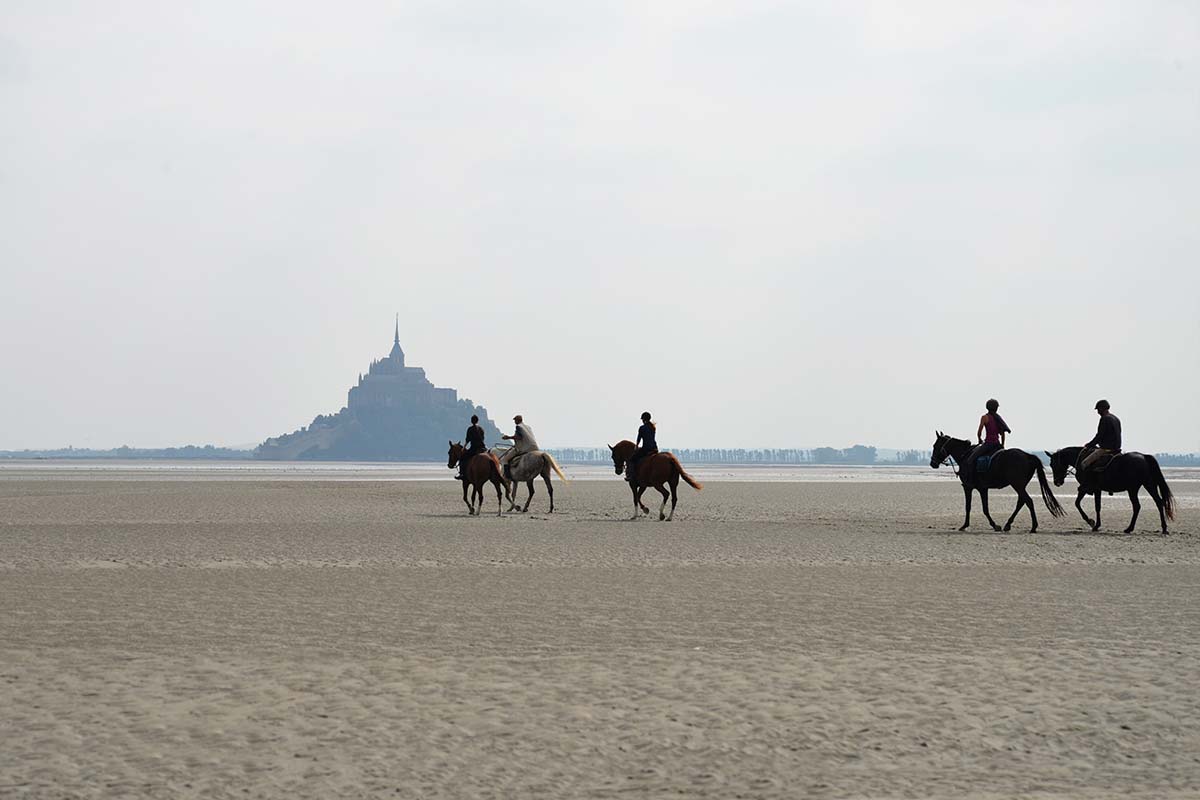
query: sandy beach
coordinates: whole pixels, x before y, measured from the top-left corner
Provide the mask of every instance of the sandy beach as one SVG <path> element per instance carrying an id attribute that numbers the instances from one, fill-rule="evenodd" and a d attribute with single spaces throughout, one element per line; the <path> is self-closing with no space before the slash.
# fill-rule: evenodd
<path id="1" fill-rule="evenodd" d="M 1200 785 L 1200 482 L 1175 482 L 1181 512 L 1169 538 L 1157 535 L 1157 515 L 1146 497 L 1136 534 L 1124 536 L 1129 501 L 1105 497 L 1105 532 L 1087 533 L 1061 488 L 1068 517 L 1053 520 L 1038 500 L 1040 532 L 1031 535 L 1023 514 L 1012 533 L 958 532 L 962 494 L 954 483 L 709 483 L 701 494 L 683 488 L 675 522 L 628 521 L 628 492 L 617 478 L 560 484 L 552 518 L 540 489 L 529 515 L 467 517 L 454 483 L 425 481 L 160 480 L 9 473 L 0 484 L 0 797 L 867 797 L 890 798 L 1197 797 Z M 1011 512 L 1014 495 L 994 496 L 994 516 Z"/>

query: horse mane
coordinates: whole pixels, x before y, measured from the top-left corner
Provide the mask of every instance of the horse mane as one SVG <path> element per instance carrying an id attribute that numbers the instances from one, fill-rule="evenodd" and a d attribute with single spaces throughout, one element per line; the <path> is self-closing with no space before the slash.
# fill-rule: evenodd
<path id="1" fill-rule="evenodd" d="M 629 440 L 622 440 L 611 447 L 614 454 L 627 461 L 636 449 L 636 444 Z"/>

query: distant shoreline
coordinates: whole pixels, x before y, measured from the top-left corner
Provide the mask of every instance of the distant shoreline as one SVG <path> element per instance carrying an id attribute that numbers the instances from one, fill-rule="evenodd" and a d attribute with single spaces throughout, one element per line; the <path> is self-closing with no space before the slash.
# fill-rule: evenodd
<path id="1" fill-rule="evenodd" d="M 413 465 L 437 463 L 431 460 L 382 460 L 304 459 L 276 462 L 256 458 L 254 450 L 217 447 L 209 445 L 174 448 L 118 448 L 103 450 L 68 448 L 49 450 L 0 451 L 0 462 L 80 462 L 147 461 L 170 462 L 243 462 L 328 465 L 342 464 Z M 920 450 L 898 450 L 895 457 L 862 457 L 851 451 L 859 448 L 840 450 L 832 448 L 786 449 L 671 448 L 683 461 L 711 466 L 786 467 L 870 467 L 928 467 L 929 452 Z M 611 466 L 609 459 L 602 457 L 603 449 L 574 447 L 546 448 L 560 463 L 589 466 Z M 1153 453 L 1163 467 L 1200 467 L 1200 453 Z M 1041 450 L 1029 451 L 1041 456 Z"/>

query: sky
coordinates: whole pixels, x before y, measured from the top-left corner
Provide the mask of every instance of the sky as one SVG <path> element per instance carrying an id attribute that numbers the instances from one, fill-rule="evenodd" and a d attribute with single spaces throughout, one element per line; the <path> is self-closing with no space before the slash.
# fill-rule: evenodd
<path id="1" fill-rule="evenodd" d="M 396 313 L 408 363 L 486 407 L 500 424 L 522 412 L 544 446 L 595 446 L 633 436 L 643 409 L 655 413 L 662 447 L 930 447 L 935 428 L 969 437 L 992 396 L 1014 432 L 1009 445 L 1031 449 L 1083 443 L 1096 429 L 1095 400 L 1106 397 L 1123 421 L 1126 450 L 1200 451 L 1200 10 L 1195 2 L 964 3 L 594 2 L 134 2 L 4 2 L 0 14 L 0 449 L 255 443 L 340 409 L 359 373 L 389 350 Z"/>

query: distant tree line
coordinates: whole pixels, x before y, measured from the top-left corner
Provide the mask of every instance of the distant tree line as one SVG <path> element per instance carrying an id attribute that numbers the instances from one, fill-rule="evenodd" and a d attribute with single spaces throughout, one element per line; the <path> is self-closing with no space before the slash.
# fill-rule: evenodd
<path id="1" fill-rule="evenodd" d="M 1191 453 L 1187 454 L 1159 453 L 1154 456 L 1161 466 L 1180 467 L 1200 467 L 1200 454 Z"/>
<path id="2" fill-rule="evenodd" d="M 252 455 L 252 451 L 221 447 L 188 445 L 181 447 L 159 448 L 132 448 L 125 446 L 109 449 L 76 448 L 72 447 L 44 450 L 0 451 L 0 458 L 15 459 L 185 459 L 228 460 L 249 459 Z"/>

